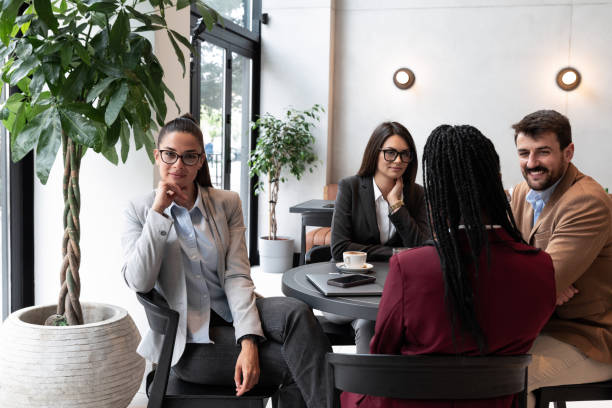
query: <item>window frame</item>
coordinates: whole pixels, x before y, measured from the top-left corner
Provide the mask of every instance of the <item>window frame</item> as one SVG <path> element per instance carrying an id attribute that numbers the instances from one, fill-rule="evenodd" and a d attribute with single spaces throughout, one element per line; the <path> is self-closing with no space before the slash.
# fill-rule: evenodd
<path id="1" fill-rule="evenodd" d="M 251 59 L 252 63 L 251 104 L 251 121 L 255 121 L 259 115 L 260 109 L 260 39 L 262 14 L 261 0 L 253 0 L 251 5 L 252 11 L 252 30 L 247 29 L 221 16 L 223 24 L 216 24 L 211 31 L 206 30 L 198 10 L 192 4 L 191 11 L 191 22 L 192 44 L 197 54 L 192 55 L 190 69 L 190 111 L 199 122 L 200 118 L 200 79 L 201 70 L 199 50 L 201 42 L 207 42 L 226 49 L 224 94 L 230 96 L 232 91 L 231 86 L 231 69 L 232 53 L 236 53 Z M 258 232 L 257 228 L 258 220 L 258 200 L 254 193 L 257 178 L 251 178 L 249 187 L 248 242 L 250 263 L 254 265 L 259 264 L 259 260 L 257 248 Z M 227 162 L 230 156 L 231 132 L 231 98 L 224 98 L 224 146 L 225 158 L 224 169 L 226 170 L 231 167 Z M 249 152 L 255 148 L 258 134 L 256 130 L 251 130 Z"/>
<path id="2" fill-rule="evenodd" d="M 3 188 L 2 198 L 6 216 L 6 225 L 3 218 L 3 242 L 3 263 L 2 267 L 3 305 L 2 312 L 4 320 L 6 314 L 11 313 L 22 308 L 34 305 L 34 179 L 34 153 L 30 152 L 18 162 L 14 163 L 10 157 L 9 139 L 10 135 L 7 129 L 5 133 L 7 140 L 3 141 L 7 148 L 4 155 L 6 174 L 6 182 L 7 188 Z M 12 86 L 9 90 L 9 95 L 17 90 Z"/>

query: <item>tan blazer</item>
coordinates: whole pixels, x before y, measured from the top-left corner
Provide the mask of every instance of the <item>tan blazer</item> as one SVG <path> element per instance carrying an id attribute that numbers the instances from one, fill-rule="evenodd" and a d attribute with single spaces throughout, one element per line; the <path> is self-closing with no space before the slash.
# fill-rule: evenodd
<path id="1" fill-rule="evenodd" d="M 554 264 L 557 293 L 572 284 L 580 291 L 570 301 L 558 307 L 543 331 L 562 341 L 574 345 L 594 360 L 612 363 L 612 201 L 599 184 L 590 177 L 582 174 L 571 162 L 565 174 L 541 212 L 536 224 L 532 226 L 533 208 L 525 199 L 529 189 L 525 181 L 518 185 L 512 195 L 511 206 L 519 228 L 528 243 L 549 253 Z"/>

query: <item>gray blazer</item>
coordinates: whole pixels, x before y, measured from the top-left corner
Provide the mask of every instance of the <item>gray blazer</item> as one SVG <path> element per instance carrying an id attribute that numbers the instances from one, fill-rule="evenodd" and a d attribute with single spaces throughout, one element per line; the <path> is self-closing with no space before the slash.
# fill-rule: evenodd
<path id="1" fill-rule="evenodd" d="M 125 225 L 122 237 L 122 247 L 125 262 L 122 271 L 125 281 L 132 290 L 139 292 L 147 292 L 155 288 L 165 297 L 170 307 L 180 313 L 179 322 L 171 365 L 176 365 L 185 348 L 187 326 L 186 322 L 187 306 L 186 282 L 181 249 L 168 207 L 165 211 L 167 218 L 151 209 L 155 195 L 155 191 L 143 197 L 131 202 L 125 213 Z M 264 337 L 259 316 L 255 302 L 254 286 L 250 276 L 250 269 L 245 242 L 245 230 L 240 199 L 237 193 L 230 191 L 199 187 L 205 212 L 204 216 L 213 235 L 218 253 L 217 270 L 221 284 L 224 289 L 232 315 L 236 339 L 248 334 L 252 334 Z M 138 353 L 148 360 L 156 362 L 160 354 L 163 337 L 149 330 L 145 335 L 138 347 Z"/>

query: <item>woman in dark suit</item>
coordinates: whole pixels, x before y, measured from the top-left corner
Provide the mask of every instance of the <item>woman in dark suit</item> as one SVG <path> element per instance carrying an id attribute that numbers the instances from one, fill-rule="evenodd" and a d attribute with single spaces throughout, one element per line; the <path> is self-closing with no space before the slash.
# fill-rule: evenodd
<path id="1" fill-rule="evenodd" d="M 387 261 L 392 255 L 394 247 L 411 247 L 418 246 L 428 239 L 429 233 L 424 202 L 424 192 L 422 187 L 415 183 L 418 161 L 414 142 L 408 130 L 402 125 L 396 122 L 384 122 L 375 129 L 370 138 L 363 155 L 361 166 L 357 175 L 340 180 L 333 217 L 331 242 L 333 258 L 341 260 L 345 251 L 366 251 L 368 261 Z M 367 353 L 369 349 L 369 343 L 374 331 L 374 322 L 362 319 L 355 320 L 332 314 L 324 313 L 327 319 L 334 323 L 340 324 L 351 323 L 355 331 L 355 340 L 358 354 Z"/>
<path id="2" fill-rule="evenodd" d="M 357 175 L 342 179 L 339 184 L 332 225 L 331 247 L 334 259 L 342 260 L 343 251 L 366 251 L 368 261 L 386 261 L 392 256 L 392 247 L 414 247 L 422 244 L 429 236 L 424 200 L 423 188 L 415 182 L 418 165 L 418 161 L 414 141 L 406 128 L 397 122 L 384 122 L 375 129 L 368 142 Z"/>

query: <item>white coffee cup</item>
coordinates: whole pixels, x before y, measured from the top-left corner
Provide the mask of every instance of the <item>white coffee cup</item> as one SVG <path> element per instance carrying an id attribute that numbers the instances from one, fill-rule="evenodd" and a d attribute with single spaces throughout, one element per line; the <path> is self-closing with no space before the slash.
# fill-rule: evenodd
<path id="1" fill-rule="evenodd" d="M 367 253 L 359 251 L 347 251 L 343 253 L 343 260 L 346 267 L 351 268 L 362 268 L 366 261 Z"/>

